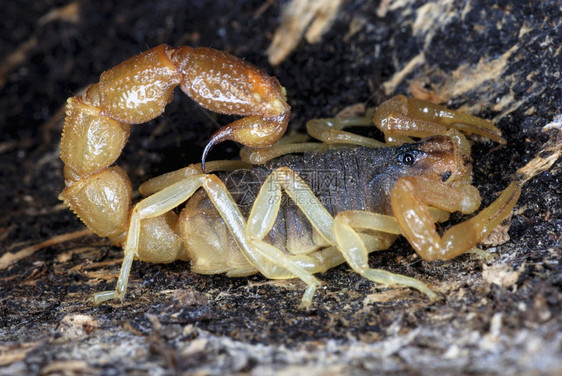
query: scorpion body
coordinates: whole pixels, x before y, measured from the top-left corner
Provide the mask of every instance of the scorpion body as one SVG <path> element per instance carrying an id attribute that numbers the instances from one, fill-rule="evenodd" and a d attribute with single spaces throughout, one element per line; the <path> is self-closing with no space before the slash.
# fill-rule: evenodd
<path id="1" fill-rule="evenodd" d="M 288 168 L 301 178 L 330 215 L 335 216 L 339 213 L 352 210 L 373 212 L 391 216 L 390 191 L 400 177 L 424 175 L 428 166 L 408 165 L 405 160 L 423 152 L 422 148 L 428 149 L 430 144 L 442 144 L 450 141 L 445 137 L 438 136 L 424 142 L 384 148 L 349 147 L 333 149 L 322 152 L 308 152 L 301 155 L 285 155 L 250 169 L 240 169 L 216 173 L 245 217 L 249 215 L 254 201 L 267 178 L 278 168 Z M 246 261 L 208 196 L 201 190 L 189 200 L 188 206 L 180 220 L 188 254 L 185 258 L 192 261 L 192 270 L 199 273 L 210 274 L 226 272 L 232 276 L 249 275 L 260 271 Z M 301 254 L 310 254 L 328 245 L 318 234 L 295 202 L 286 194 L 271 196 L 268 204 L 272 205 L 280 202 L 279 212 L 274 224 L 265 240 L 288 255 Z M 328 265 L 317 271 L 324 271 L 346 260 L 335 252 Z M 397 235 L 389 233 L 378 236 L 385 248 L 391 245 Z M 214 228 L 211 232 L 201 231 L 202 228 Z M 468 167 L 471 159 L 463 155 Z"/>

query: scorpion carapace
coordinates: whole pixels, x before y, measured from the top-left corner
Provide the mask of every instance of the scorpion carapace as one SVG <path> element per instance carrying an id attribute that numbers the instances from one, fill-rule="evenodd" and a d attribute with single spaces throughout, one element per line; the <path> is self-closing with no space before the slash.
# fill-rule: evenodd
<path id="1" fill-rule="evenodd" d="M 295 143 L 283 139 L 270 148 L 244 151 L 243 158 L 255 163 L 272 160 L 261 167 L 241 161 L 210 161 L 204 174 L 199 164 L 153 178 L 138 189 L 145 197 L 129 211 L 130 183 L 118 184 L 114 182 L 127 177 L 119 168 L 107 169 L 86 179 L 95 181 L 85 188 L 80 188 L 83 179 L 73 182 L 65 192 L 73 190 L 73 208 L 83 205 L 83 211 L 97 211 L 109 205 L 114 211 L 114 216 L 126 223 L 124 257 L 116 289 L 94 294 L 94 303 L 124 298 L 133 259 L 151 262 L 170 262 L 176 260 L 192 260 L 192 271 L 205 274 L 226 273 L 230 276 L 243 276 L 258 272 L 271 279 L 299 278 L 307 285 L 301 304 L 308 308 L 320 281 L 313 275 L 345 262 L 356 272 L 373 282 L 413 287 L 435 300 L 436 295 L 426 284 L 416 279 L 368 267 L 368 253 L 390 247 L 398 235 L 404 235 L 424 260 L 450 259 L 471 249 L 510 213 L 520 195 L 520 186 L 514 182 L 488 207 L 467 221 L 452 226 L 442 236 L 436 231 L 435 222 L 446 220 L 451 212 L 473 213 L 480 204 L 479 192 L 471 183 L 470 144 L 463 134 L 485 134 L 501 142 L 501 132 L 490 122 L 425 102 L 398 96 L 383 104 L 371 117 L 386 136 L 386 144 L 342 130 L 349 125 L 368 125 L 371 119 L 315 119 L 306 124 L 309 133 L 324 143 Z M 186 205 L 178 216 L 174 209 L 183 203 Z M 411 137 L 428 137 L 414 143 Z M 98 197 L 107 204 L 96 204 Z M 115 178 L 102 180 L 111 173 Z M 118 190 L 127 191 L 120 196 Z"/>
<path id="2" fill-rule="evenodd" d="M 105 237 L 109 237 L 114 244 L 121 244 L 126 237 L 131 201 L 131 185 L 127 174 L 117 166 L 110 167 L 118 158 L 128 138 L 131 124 L 143 123 L 160 115 L 171 100 L 174 88 L 179 85 L 184 92 L 202 106 L 215 112 L 244 116 L 240 119 L 219 129 L 212 137 L 204 151 L 202 159 L 204 164 L 206 154 L 213 145 L 225 140 L 233 140 L 252 147 L 261 147 L 271 145 L 285 133 L 290 114 L 290 108 L 286 102 L 285 91 L 276 79 L 267 75 L 249 63 L 226 53 L 208 48 L 175 47 L 161 45 L 133 57 L 103 73 L 99 82 L 89 87 L 83 96 L 68 98 L 61 148 L 61 158 L 65 165 L 64 171 L 66 187 L 60 196 L 95 234 Z"/>

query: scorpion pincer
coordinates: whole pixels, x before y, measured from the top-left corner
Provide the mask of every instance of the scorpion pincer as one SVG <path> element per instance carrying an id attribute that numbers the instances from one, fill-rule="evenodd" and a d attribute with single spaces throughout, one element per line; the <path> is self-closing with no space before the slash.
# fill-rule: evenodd
<path id="1" fill-rule="evenodd" d="M 445 260 L 453 258 L 473 248 L 495 227 L 510 214 L 520 195 L 520 183 L 512 182 L 492 204 L 473 217 L 450 228 L 440 236 L 434 223 L 447 220 L 451 212 L 474 213 L 480 205 L 480 193 L 472 184 L 472 163 L 469 143 L 463 134 L 477 134 L 502 143 L 500 130 L 488 121 L 424 101 L 397 96 L 382 104 L 372 116 L 372 121 L 385 135 L 385 143 L 344 131 L 345 126 L 371 125 L 371 118 L 317 119 L 307 122 L 308 133 L 322 143 L 296 143 L 284 138 L 269 148 L 285 131 L 289 112 L 281 86 L 252 67 L 244 81 L 268 81 L 273 94 L 265 94 L 265 89 L 249 91 L 250 98 L 270 101 L 272 110 L 230 111 L 247 117 L 217 131 L 210 144 L 230 138 L 248 146 L 241 155 L 245 161 L 213 161 L 208 163 L 205 174 L 200 163 L 151 179 L 138 188 L 145 197 L 131 209 L 131 184 L 122 169 L 109 166 L 115 161 L 127 138 L 129 124 L 139 123 L 157 116 L 169 101 L 172 88 L 179 83 L 184 91 L 208 108 L 223 112 L 226 105 L 208 104 L 206 96 L 192 93 L 190 88 L 215 87 L 222 85 L 209 56 L 220 56 L 218 72 L 229 62 L 239 68 L 240 61 L 217 51 L 159 46 L 104 73 L 99 84 L 93 85 L 83 97 L 69 99 L 61 151 L 67 185 L 61 196 L 94 233 L 108 237 L 116 244 L 124 243 L 124 258 L 115 290 L 97 293 L 91 298 L 95 303 L 124 298 L 133 260 L 164 263 L 179 260 L 191 260 L 193 272 L 205 274 L 225 273 L 229 276 L 244 276 L 259 273 L 270 279 L 298 278 L 308 285 L 301 300 L 301 307 L 309 307 L 320 282 L 314 275 L 346 262 L 355 272 L 376 283 L 408 286 L 419 290 L 433 300 L 438 296 L 423 281 L 368 266 L 368 253 L 389 247 L 400 234 L 404 236 L 424 260 Z M 205 55 L 195 74 L 186 79 L 193 56 Z M 129 108 L 123 101 L 136 95 L 140 105 Z M 147 83 L 136 82 L 139 70 L 146 73 Z M 253 134 L 271 134 L 270 138 L 255 140 Z M 178 216 L 174 210 L 184 203 L 184 207 Z M 227 86 L 238 80 L 227 80 Z M 411 137 L 421 138 L 417 143 Z"/>

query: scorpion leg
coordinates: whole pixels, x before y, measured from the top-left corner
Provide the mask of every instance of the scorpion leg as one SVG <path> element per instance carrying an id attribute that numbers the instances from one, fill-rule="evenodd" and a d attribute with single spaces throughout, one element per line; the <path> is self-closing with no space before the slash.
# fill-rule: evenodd
<path id="1" fill-rule="evenodd" d="M 272 228 L 279 211 L 282 200 L 282 188 L 303 212 L 312 225 L 329 244 L 335 244 L 335 240 L 332 232 L 333 218 L 306 184 L 294 171 L 287 167 L 280 167 L 271 173 L 263 184 L 256 198 L 248 219 L 246 231 L 247 236 L 257 239 L 263 239 Z"/>
<path id="2" fill-rule="evenodd" d="M 332 229 L 333 219 L 304 181 L 293 171 L 286 167 L 281 167 L 272 172 L 263 184 L 255 200 L 247 222 L 245 234 L 249 242 L 257 247 L 266 249 L 271 248 L 277 249 L 262 240 L 271 230 L 278 215 L 282 199 L 282 188 L 304 213 L 312 225 L 329 244 L 335 245 Z M 302 263 L 304 268 L 309 268 L 315 271 L 322 270 L 326 255 L 320 254 L 316 260 L 306 256 L 289 256 L 288 258 Z M 314 292 L 317 286 L 310 284 L 301 300 L 301 307 L 310 307 Z M 333 255 L 333 248 L 327 248 L 326 254 Z"/>
<path id="3" fill-rule="evenodd" d="M 315 271 L 322 268 L 323 254 L 315 260 L 306 256 L 284 256 L 280 250 L 262 240 L 272 228 L 281 206 L 281 186 L 286 191 L 304 213 L 311 223 L 330 244 L 334 244 L 331 229 L 333 218 L 320 203 L 317 198 L 303 181 L 290 169 L 286 167 L 280 167 L 269 175 L 263 184 L 255 200 L 249 215 L 245 231 L 245 238 L 255 247 L 272 255 L 276 254 L 293 263 L 303 270 L 307 267 Z M 310 307 L 314 293 L 320 282 L 315 283 L 309 283 L 301 301 L 301 307 L 306 308 Z M 288 276 L 280 276 L 280 278 L 288 278 Z"/>
<path id="4" fill-rule="evenodd" d="M 223 183 L 215 175 L 209 175 L 204 187 L 214 205 L 219 212 L 237 243 L 240 248 L 249 261 L 263 274 L 269 278 L 287 278 L 287 273 L 300 279 L 308 285 L 304 296 L 303 301 L 305 307 L 309 306 L 313 295 L 316 289 L 320 286 L 320 282 L 314 276 L 284 254 L 279 249 L 264 242 L 258 242 L 248 241 L 247 234 L 246 224 L 240 210 L 230 195 Z"/>
<path id="5" fill-rule="evenodd" d="M 370 126 L 372 123 L 373 110 L 368 110 L 364 117 L 334 118 L 313 119 L 307 122 L 306 127 L 309 135 L 327 144 L 348 144 L 369 147 L 380 147 L 389 146 L 384 143 L 371 138 L 362 136 L 342 130 L 345 128 L 355 126 Z"/>
<path id="6" fill-rule="evenodd" d="M 520 187 L 516 182 L 511 183 L 491 205 L 472 218 L 456 225 L 445 232 L 442 237 L 437 233 L 433 220 L 427 210 L 427 204 L 434 205 L 451 212 L 458 210 L 468 213 L 476 210 L 474 203 L 467 203 L 467 196 L 461 193 L 461 188 L 448 186 L 445 190 L 445 185 L 437 181 L 424 180 L 419 178 L 400 178 L 391 192 L 391 204 L 393 212 L 405 236 L 420 256 L 426 260 L 447 260 L 455 257 L 472 248 L 503 220 L 507 217 L 515 205 L 520 194 Z M 451 189 L 460 191 L 455 195 L 451 195 Z"/>
<path id="7" fill-rule="evenodd" d="M 194 175 L 203 173 L 201 164 L 193 164 L 188 166 L 150 179 L 142 184 L 139 188 L 140 193 L 145 197 L 162 190 L 171 185 Z M 252 166 L 246 162 L 234 160 L 220 160 L 218 161 L 211 161 L 206 163 L 206 173 L 209 173 L 217 171 L 234 171 L 238 169 L 246 169 Z"/>
<path id="8" fill-rule="evenodd" d="M 163 214 L 173 209 L 189 198 L 194 192 L 202 186 L 206 176 L 202 174 L 199 174 L 174 184 L 144 199 L 137 204 L 132 211 L 127 235 L 127 239 L 124 248 L 124 258 L 115 291 L 105 291 L 93 295 L 92 300 L 96 305 L 111 299 L 118 299 L 123 300 L 126 292 L 129 276 L 133 260 L 137 253 L 139 246 L 141 223 L 141 219 L 153 218 Z"/>
<path id="9" fill-rule="evenodd" d="M 387 137 L 396 138 L 400 144 L 405 136 L 422 137 L 446 134 L 449 129 L 453 128 L 469 134 L 477 134 L 498 142 L 505 143 L 501 136 L 501 131 L 490 122 L 481 118 L 458 111 L 452 110 L 436 104 L 415 98 L 408 98 L 402 95 L 398 95 L 381 104 L 377 109 L 373 118 L 373 122 Z"/>
<path id="10" fill-rule="evenodd" d="M 254 165 L 258 165 L 263 164 L 273 159 L 283 155 L 295 153 L 318 152 L 325 152 L 327 149 L 327 145 L 315 142 L 303 142 L 301 143 L 285 143 L 278 145 L 276 144 L 271 147 L 263 148 L 248 148 L 246 147 L 242 148 L 240 154 L 241 160 L 245 161 Z"/>
<path id="11" fill-rule="evenodd" d="M 414 288 L 427 295 L 431 301 L 435 301 L 437 296 L 427 285 L 417 279 L 393 273 L 380 269 L 370 268 L 368 262 L 368 255 L 369 251 L 386 249 L 391 245 L 395 238 L 392 234 L 401 234 L 401 230 L 394 218 L 376 213 L 361 211 L 346 211 L 338 214 L 335 219 L 334 230 L 338 245 L 347 262 L 355 272 L 376 283 L 392 285 L 397 284 Z M 359 235 L 354 229 L 354 227 L 380 231 L 379 244 L 373 249 L 368 249 Z"/>

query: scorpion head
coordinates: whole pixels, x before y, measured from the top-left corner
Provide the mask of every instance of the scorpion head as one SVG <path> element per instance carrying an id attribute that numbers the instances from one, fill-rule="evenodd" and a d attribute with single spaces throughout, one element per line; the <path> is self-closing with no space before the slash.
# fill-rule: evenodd
<path id="1" fill-rule="evenodd" d="M 472 169 L 472 161 L 464 142 L 457 140 L 455 136 L 443 135 L 439 135 L 423 139 L 417 143 L 405 145 L 400 149 L 398 157 L 401 163 L 414 169 L 412 173 L 440 179 L 443 182 L 448 183 L 456 181 L 461 181 L 470 182 Z"/>
<path id="2" fill-rule="evenodd" d="M 399 179 L 403 177 L 412 177 L 421 176 L 429 178 L 433 181 L 443 182 L 447 184 L 455 182 L 463 184 L 471 184 L 472 160 L 469 154 L 468 144 L 464 138 L 459 138 L 454 135 L 439 135 L 422 139 L 414 143 L 404 144 L 395 148 L 381 149 L 372 149 L 373 160 L 366 162 L 371 166 L 379 166 L 371 170 L 373 177 L 369 181 L 369 189 L 372 193 L 372 201 L 367 206 L 371 210 L 386 214 L 391 213 L 389 194 Z"/>

